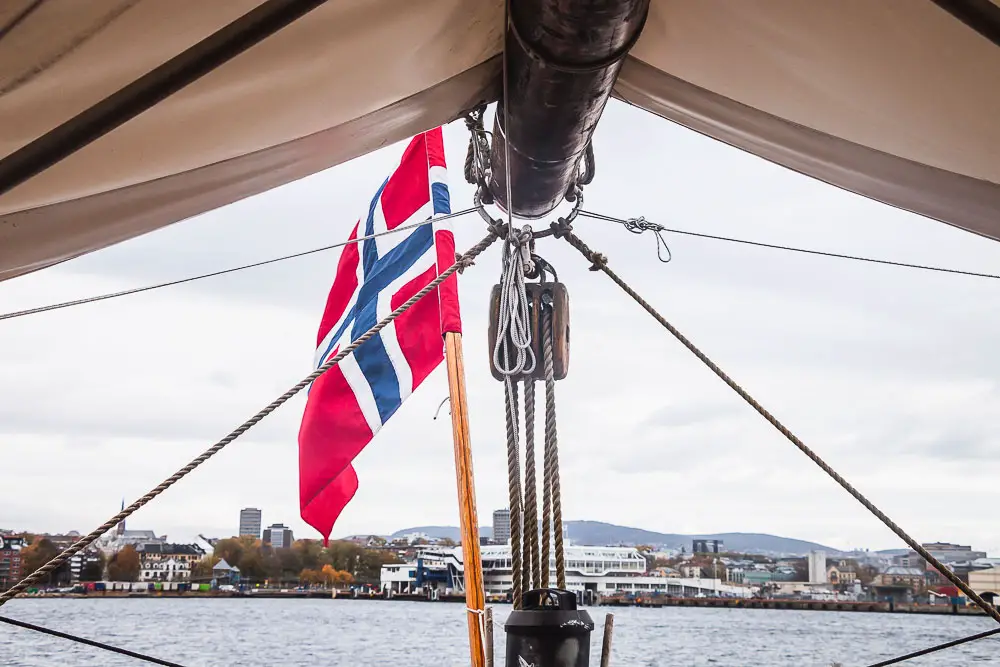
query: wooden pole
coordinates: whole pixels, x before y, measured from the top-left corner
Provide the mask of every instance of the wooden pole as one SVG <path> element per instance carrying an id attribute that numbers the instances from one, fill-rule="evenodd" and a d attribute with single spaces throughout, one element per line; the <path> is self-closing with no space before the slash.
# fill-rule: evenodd
<path id="1" fill-rule="evenodd" d="M 472 667 L 485 667 L 484 633 L 485 613 L 485 597 L 479 540 L 479 531 L 471 450 L 467 399 L 461 333 L 449 332 L 445 334 L 446 360 L 450 394 L 461 535 L 471 661 Z"/>

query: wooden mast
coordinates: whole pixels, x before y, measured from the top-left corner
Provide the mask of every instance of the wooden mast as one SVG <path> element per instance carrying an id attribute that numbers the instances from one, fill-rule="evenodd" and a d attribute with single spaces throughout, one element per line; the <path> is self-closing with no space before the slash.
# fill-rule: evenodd
<path id="1" fill-rule="evenodd" d="M 445 348 L 451 406 L 461 536 L 471 662 L 472 667 L 486 667 L 486 650 L 484 646 L 485 596 L 482 571 L 472 458 L 461 334 L 456 332 L 446 332 L 445 337 Z"/>

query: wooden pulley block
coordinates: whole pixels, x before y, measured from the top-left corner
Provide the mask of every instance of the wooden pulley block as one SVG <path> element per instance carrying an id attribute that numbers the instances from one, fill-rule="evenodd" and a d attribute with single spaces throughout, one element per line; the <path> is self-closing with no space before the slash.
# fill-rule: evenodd
<path id="1" fill-rule="evenodd" d="M 528 306 L 531 336 L 531 347 L 536 360 L 535 369 L 528 375 L 535 380 L 544 380 L 543 333 L 543 309 L 549 309 L 551 314 L 553 374 L 555 380 L 565 379 L 568 371 L 570 344 L 569 310 L 568 293 L 565 285 L 558 282 L 529 282 L 525 284 Z M 488 352 L 491 371 L 494 378 L 501 381 L 506 378 L 497 368 L 494 362 L 494 352 L 496 345 L 499 327 L 501 285 L 495 285 L 492 290 L 490 299 L 489 348 Z M 506 363 L 507 367 L 513 365 L 509 358 Z"/>

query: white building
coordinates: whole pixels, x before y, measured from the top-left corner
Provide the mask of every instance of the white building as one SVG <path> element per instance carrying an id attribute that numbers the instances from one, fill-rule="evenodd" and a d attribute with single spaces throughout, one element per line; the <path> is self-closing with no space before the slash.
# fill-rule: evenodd
<path id="1" fill-rule="evenodd" d="M 660 593 L 686 597 L 705 595 L 732 597 L 750 597 L 749 588 L 724 584 L 718 579 L 658 576 L 647 572 L 647 560 L 634 548 L 617 547 L 569 546 L 565 549 L 567 589 L 586 595 L 606 595 L 618 592 L 639 593 Z M 381 589 L 397 593 L 423 593 L 434 589 L 456 594 L 464 593 L 464 572 L 461 547 L 451 549 L 434 549 L 420 554 L 416 563 L 386 565 L 381 568 Z M 511 548 L 507 545 L 482 546 L 484 586 L 488 595 L 505 595 L 512 589 Z M 554 558 L 550 563 L 550 586 L 555 584 Z"/>
<path id="2" fill-rule="evenodd" d="M 115 532 L 106 534 L 96 542 L 96 547 L 106 555 L 110 556 L 128 545 L 134 546 L 152 544 L 165 544 L 168 536 L 156 536 L 154 531 L 146 530 L 127 530 L 123 528 Z"/>
<path id="3" fill-rule="evenodd" d="M 191 574 L 190 563 L 172 558 L 167 560 L 151 561 L 144 563 L 140 572 L 140 581 L 186 581 L 190 579 Z"/>
<path id="4" fill-rule="evenodd" d="M 809 583 L 816 584 L 823 584 L 828 583 L 828 579 L 826 559 L 826 555 L 825 551 L 815 550 L 809 553 L 808 558 L 808 571 Z"/>

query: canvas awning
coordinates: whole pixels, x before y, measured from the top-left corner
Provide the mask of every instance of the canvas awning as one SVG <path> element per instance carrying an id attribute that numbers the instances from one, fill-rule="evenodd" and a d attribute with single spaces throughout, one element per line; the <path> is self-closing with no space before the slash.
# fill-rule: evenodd
<path id="1" fill-rule="evenodd" d="M 1000 6 L 993 0 L 811 0 L 652 0 L 648 21 L 619 78 L 615 94 L 630 103 L 772 161 L 845 189 L 1000 240 Z M 331 0 L 171 97 L 0 197 L 0 280 L 13 277 L 132 237 L 322 170 L 453 119 L 478 101 L 496 99 L 503 28 L 503 0 Z M 263 3 L 259 0 L 198 1 L 190 0 L 0 1 L 0 156 L 7 156 Z M 961 19 L 941 6 L 966 6 Z"/>

